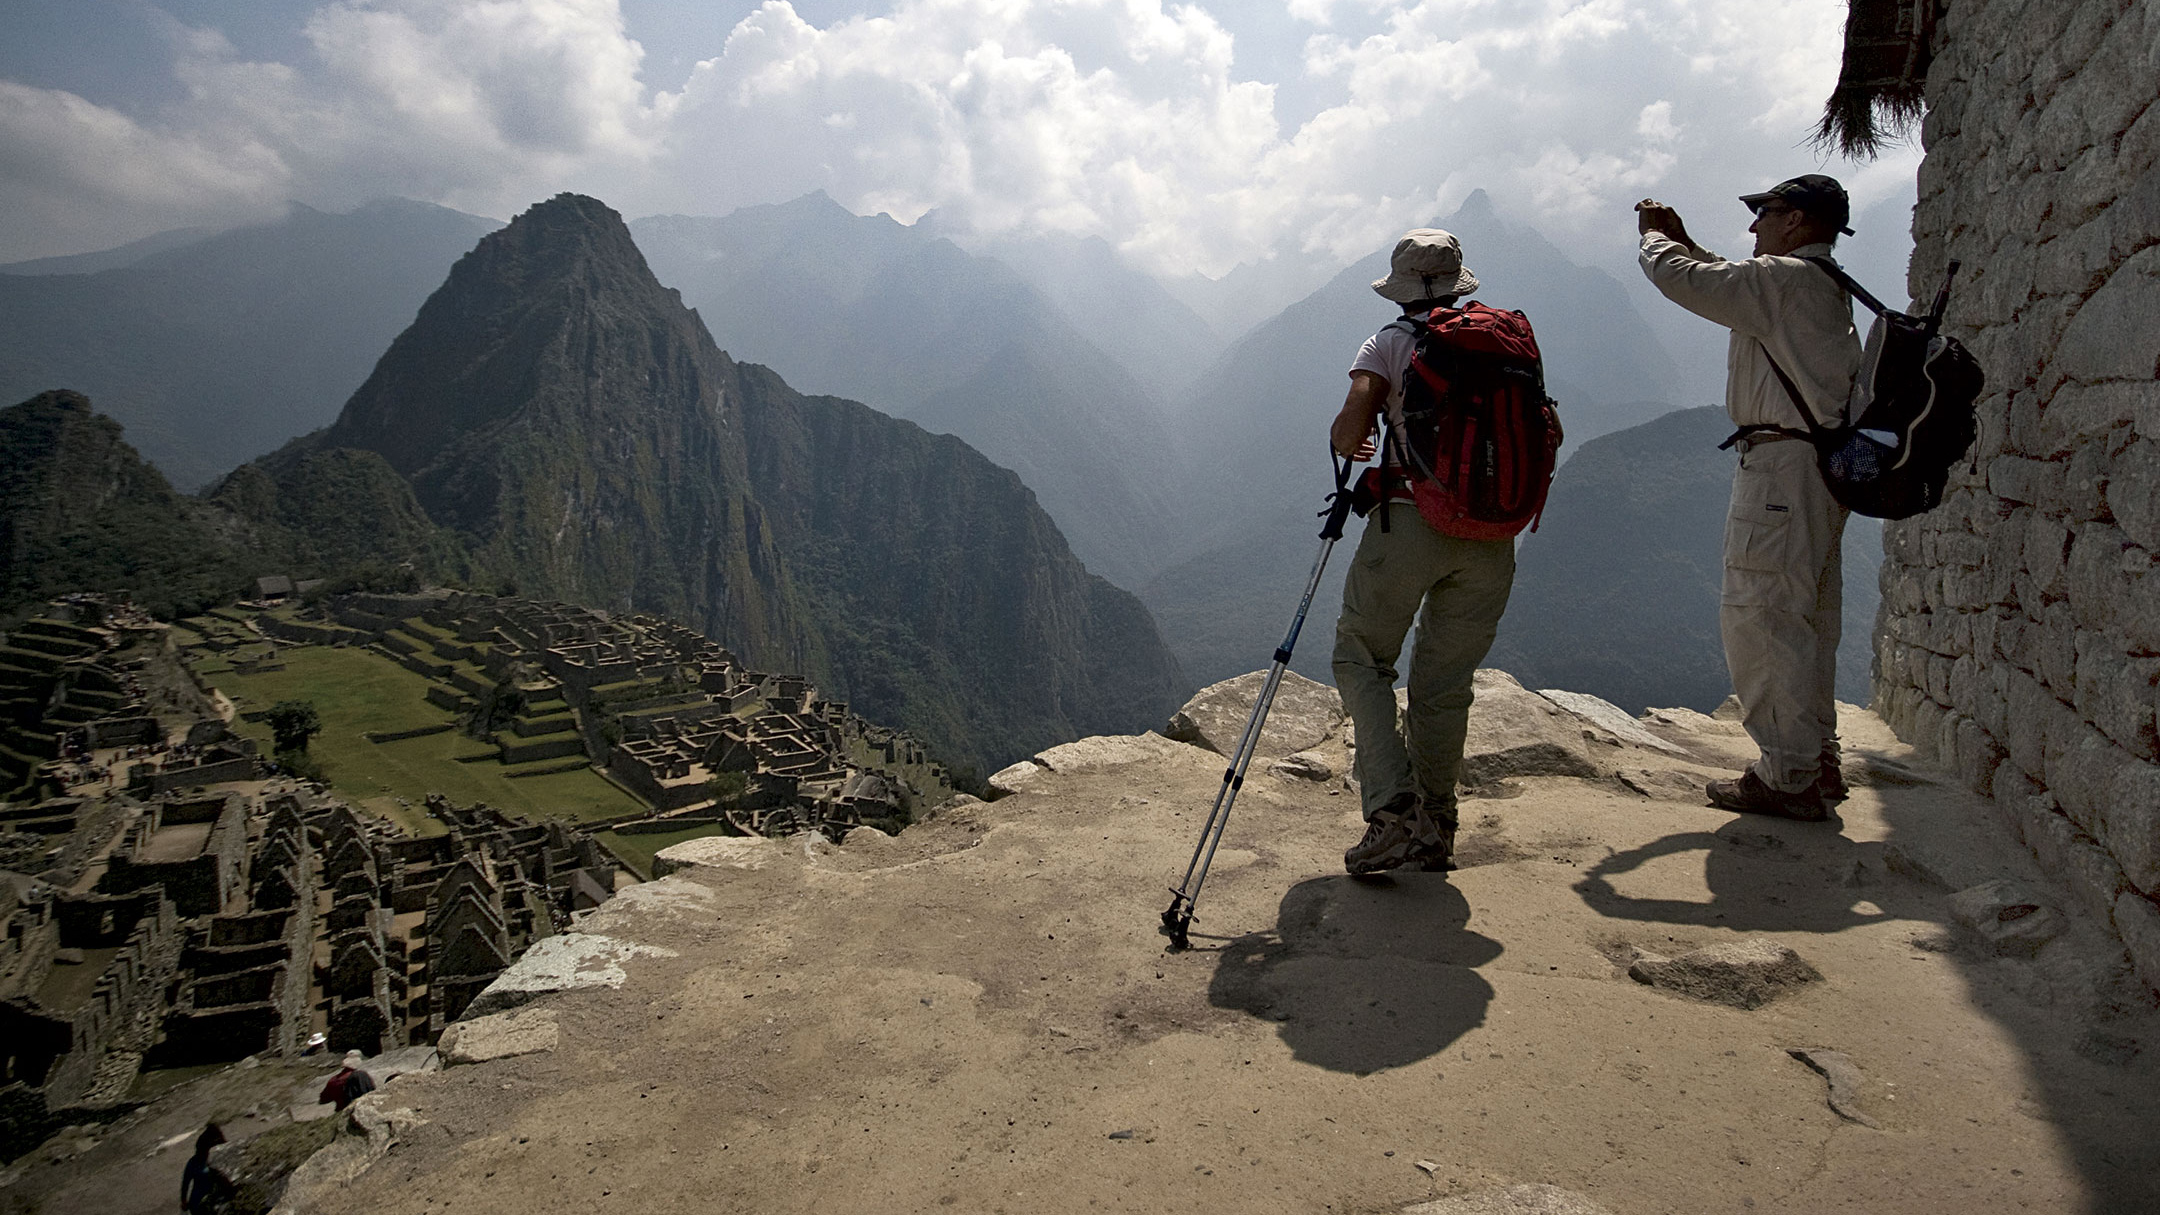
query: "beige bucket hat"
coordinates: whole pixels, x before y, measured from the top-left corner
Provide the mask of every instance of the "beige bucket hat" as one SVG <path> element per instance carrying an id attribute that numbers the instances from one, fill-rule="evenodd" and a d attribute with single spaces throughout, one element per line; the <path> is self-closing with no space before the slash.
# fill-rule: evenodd
<path id="1" fill-rule="evenodd" d="M 1372 283 L 1373 290 L 1390 301 L 1404 303 L 1450 295 L 1463 296 L 1475 291 L 1480 284 L 1478 278 L 1464 266 L 1460 241 L 1446 230 L 1422 228 L 1409 231 L 1396 244 L 1391 257 L 1391 273 L 1385 278 Z"/>

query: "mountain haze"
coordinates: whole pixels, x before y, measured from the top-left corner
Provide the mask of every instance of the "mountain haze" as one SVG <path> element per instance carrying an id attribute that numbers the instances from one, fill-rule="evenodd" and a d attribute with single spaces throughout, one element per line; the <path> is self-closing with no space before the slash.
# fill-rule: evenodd
<path id="1" fill-rule="evenodd" d="M 0 274 L 0 400 L 18 399 L 59 386 L 82 392 L 127 429 L 134 445 L 176 485 L 193 489 L 251 458 L 330 421 L 389 341 L 409 320 L 448 266 L 497 222 L 426 204 L 387 200 L 338 216 L 295 205 L 285 220 L 195 239 L 168 233 L 176 245 L 139 257 L 140 247 L 52 262 L 88 266 L 129 259 L 93 273 Z"/>
<path id="2" fill-rule="evenodd" d="M 1369 285 L 1386 274 L 1390 250 L 1381 249 L 1239 339 L 1195 389 L 1179 421 L 1181 447 L 1196 495 L 1179 563 L 1150 581 L 1141 592 L 1189 672 L 1202 683 L 1253 668 L 1280 640 L 1315 548 L 1312 518 L 1331 486 L 1326 430 L 1348 389 L 1347 368 L 1362 342 L 1397 313 Z M 1501 220 L 1481 190 L 1439 224 L 1462 238 L 1466 262 L 1483 280 L 1475 298 L 1494 306 L 1523 309 L 1534 323 L 1571 448 L 1582 440 L 1665 412 L 1660 401 L 1675 373 L 1669 356 L 1635 311 L 1620 283 L 1601 271 L 1577 265 L 1532 229 Z M 1318 678 L 1326 669 L 1345 551 L 1315 605 L 1297 668 Z"/>
<path id="3" fill-rule="evenodd" d="M 800 395 L 771 370 L 729 358 L 673 290 L 659 284 L 619 216 L 596 200 L 564 194 L 531 209 L 461 258 L 331 426 L 259 462 L 278 485 L 306 484 L 296 471 L 339 450 L 370 453 L 406 483 L 430 520 L 456 534 L 477 579 L 513 581 L 521 593 L 677 616 L 724 640 L 764 669 L 803 670 L 866 716 L 910 729 L 953 759 L 986 767 L 1079 734 L 1139 730 L 1169 713 L 1186 685 L 1140 604 L 1083 569 L 1020 481 L 959 442 L 850 402 Z"/>
<path id="4" fill-rule="evenodd" d="M 743 359 L 768 364 L 805 392 L 841 395 L 939 432 L 951 433 L 1021 477 L 1090 569 L 1130 586 L 1157 569 L 1172 532 L 1174 459 L 1162 403 L 1148 387 L 1084 337 L 1062 313 L 1001 262 L 966 253 L 951 242 L 883 216 L 858 217 L 820 192 L 780 205 L 749 207 L 720 218 L 661 216 L 638 220 L 630 228 L 659 278 L 677 286 L 724 347 Z"/>

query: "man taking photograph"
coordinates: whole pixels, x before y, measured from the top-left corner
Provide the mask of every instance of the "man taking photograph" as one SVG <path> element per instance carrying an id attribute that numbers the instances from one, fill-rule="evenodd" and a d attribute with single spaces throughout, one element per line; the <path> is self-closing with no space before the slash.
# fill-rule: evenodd
<path id="1" fill-rule="evenodd" d="M 1800 403 L 1821 423 L 1838 424 L 1862 355 L 1847 293 L 1824 269 L 1803 259 L 1830 257 L 1840 231 L 1849 235 L 1849 199 L 1835 178 L 1809 173 L 1740 199 L 1755 214 L 1753 257 L 1731 262 L 1694 242 L 1675 210 L 1650 198 L 1637 203 L 1640 265 L 1653 285 L 1673 303 L 1730 330 L 1726 403 L 1740 456 L 1724 538 L 1720 623 L 1726 658 L 1747 731 L 1761 755 L 1741 778 L 1710 783 L 1709 800 L 1726 809 L 1820 822 L 1846 791 L 1840 768 L 1834 688 L 1841 619 L 1841 543 L 1847 515 L 1823 482 Z"/>

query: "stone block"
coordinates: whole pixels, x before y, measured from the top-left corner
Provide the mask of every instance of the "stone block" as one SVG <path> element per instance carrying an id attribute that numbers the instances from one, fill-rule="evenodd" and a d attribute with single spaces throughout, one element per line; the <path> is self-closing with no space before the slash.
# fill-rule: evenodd
<path id="1" fill-rule="evenodd" d="M 2124 553 L 2130 546 L 2128 538 L 2120 529 L 2109 524 L 2095 522 L 2078 529 L 2071 551 L 2066 575 L 2069 602 L 2081 627 L 2106 630 L 2115 624 L 2116 606 L 2125 596 Z"/>
<path id="2" fill-rule="evenodd" d="M 2108 485 L 2113 463 L 2108 443 L 2098 437 L 2081 444 L 2068 461 L 2064 471 L 2062 506 L 2073 525 L 2094 521 L 2112 521 L 2108 500 Z"/>
<path id="3" fill-rule="evenodd" d="M 2023 838 L 2044 870 L 2063 884 L 2087 913 L 2102 923 L 2109 922 L 2117 896 L 2129 887 L 2116 860 L 2099 844 L 2050 806 L 2047 797 L 2023 799 L 2009 807 L 2019 821 Z"/>
<path id="4" fill-rule="evenodd" d="M 2160 551 L 2160 441 L 2149 437 L 2136 440 L 2113 458 L 2108 493 L 2108 502 L 2116 523 L 2130 540 L 2150 551 Z M 2142 386 L 2148 395 L 2160 394 L 2160 387 Z"/>
<path id="5" fill-rule="evenodd" d="M 2131 553 L 2145 568 L 2124 578 L 2120 597 L 2111 614 L 2119 630 L 2140 653 L 2160 653 L 2160 574 L 2151 571 L 2152 554 L 2139 548 Z"/>
<path id="6" fill-rule="evenodd" d="M 2077 70 L 2080 76 L 2092 82 L 2092 91 L 2083 99 L 2084 119 L 2096 142 L 2112 151 L 2115 138 L 2130 127 L 2154 95 L 2153 81 L 2160 68 L 2153 63 L 2154 37 L 2134 10 L 2125 12 L 2108 24 L 2101 38 Z M 2120 5 L 2079 5 L 2101 12 Z"/>
<path id="7" fill-rule="evenodd" d="M 2064 708 L 2068 721 L 2059 716 L 2051 723 L 2047 745 L 2046 783 L 2061 809 L 2083 830 L 2097 838 L 2104 837 L 2103 816 L 2116 788 L 2118 775 L 2125 766 L 2136 762 L 2099 732 Z"/>
<path id="8" fill-rule="evenodd" d="M 2005 751 L 1995 739 L 1971 717 L 1956 717 L 1953 723 L 1954 734 L 1953 743 L 1957 774 L 1962 784 L 1981 796 L 1992 795 L 1995 772 L 2005 758 Z"/>
<path id="9" fill-rule="evenodd" d="M 2066 923 L 2041 891 L 2013 879 L 1997 879 L 1955 892 L 1947 901 L 1952 920 L 1977 935 L 1991 955 L 2029 957 L 2064 931 Z"/>
<path id="10" fill-rule="evenodd" d="M 2130 955 L 2136 972 L 2149 988 L 2160 991 L 2160 908 L 2150 899 L 2133 892 L 2127 891 L 2118 896 L 2113 912 L 2114 925 Z"/>
<path id="11" fill-rule="evenodd" d="M 2062 519 L 2036 512 L 2028 512 L 2023 517 L 2025 536 L 2021 551 L 2023 566 L 2031 575 L 2043 598 L 2060 597 L 2064 592 L 2064 578 L 2073 532 Z"/>
<path id="12" fill-rule="evenodd" d="M 2146 175 L 2147 170 L 2160 163 L 2160 103 L 2155 103 L 2149 95 L 2143 110 L 2124 132 L 2117 148 L 2117 167 L 2126 180 L 2134 181 Z"/>
<path id="13" fill-rule="evenodd" d="M 2026 457 L 2005 455 L 1997 457 L 1989 466 L 1989 489 L 1997 496 L 2012 502 L 2045 506 L 2060 500 L 2063 465 Z"/>
<path id="14" fill-rule="evenodd" d="M 2111 634 L 2084 632 L 2079 633 L 2075 706 L 2082 716 L 2134 757 L 2160 760 L 2160 739 L 2155 736 L 2154 701 L 2155 683 L 2160 680 L 2160 658 L 2128 655 L 2126 643 Z"/>
<path id="15" fill-rule="evenodd" d="M 2006 679 L 2009 727 L 2006 743 L 2010 755 L 2019 767 L 2044 783 L 2046 772 L 2045 726 L 2053 712 L 2054 700 L 2044 687 L 2023 671 L 2013 670 Z"/>
<path id="16" fill-rule="evenodd" d="M 2134 887 L 2150 895 L 2160 896 L 2160 766 L 2133 761 L 2117 766 L 2101 818 L 2102 831 L 2097 833 L 2122 869 L 2126 880 Z"/>
<path id="17" fill-rule="evenodd" d="M 2038 444 L 2045 447 L 2048 455 L 2067 455 L 2085 441 L 2100 438 L 2135 421 L 2137 403 L 2152 394 L 2151 386 L 2125 381 L 2112 381 L 2087 385 L 2072 380 L 2057 388 L 2039 421 Z"/>
<path id="18" fill-rule="evenodd" d="M 2078 207 L 2087 214 L 2077 227 L 2040 246 L 2034 274 L 2034 291 L 2042 295 L 2068 295 L 2082 298 L 2102 285 L 2110 268 L 2115 223 L 2087 200 Z M 2088 150 L 2072 172 L 2086 174 L 2085 190 L 2090 191 L 2094 175 L 2104 177 L 2103 201 L 2111 201 L 2118 182 L 2111 162 L 2101 159 L 2095 150 Z"/>
<path id="19" fill-rule="evenodd" d="M 2075 697 L 2075 639 L 2077 631 L 2076 615 L 2067 602 L 2049 604 L 2037 633 L 2033 654 L 2036 660 L 2035 673 L 2056 698 L 2067 703 Z"/>
<path id="20" fill-rule="evenodd" d="M 2160 246 L 2152 246 L 2125 262 L 2087 299 L 2063 333 L 2055 358 L 2056 368 L 2073 378 L 2088 382 L 2108 380 L 2150 380 L 2160 373 L 2160 327 L 2150 319 L 2160 315 Z"/>
<path id="21" fill-rule="evenodd" d="M 2130 184 L 2123 195 L 2105 216 L 2111 227 L 2110 261 L 2117 263 L 2125 261 L 2160 238 L 2160 175 L 2148 169 L 2125 175 Z M 2151 122 L 2153 112 L 2149 111 L 2144 121 Z"/>

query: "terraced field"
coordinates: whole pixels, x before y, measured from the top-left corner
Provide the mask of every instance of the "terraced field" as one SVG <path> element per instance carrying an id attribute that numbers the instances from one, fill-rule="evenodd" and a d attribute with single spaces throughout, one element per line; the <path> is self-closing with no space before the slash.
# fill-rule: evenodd
<path id="1" fill-rule="evenodd" d="M 198 667 L 247 714 L 289 698 L 313 702 L 325 726 L 310 751 L 327 765 L 331 785 L 358 803 L 403 797 L 417 805 L 432 791 L 461 804 L 480 802 L 533 817 L 585 822 L 641 813 L 638 801 L 589 769 L 514 777 L 521 769 L 559 767 L 560 761 L 508 766 L 495 762 L 495 749 L 453 730 L 385 743 L 370 742 L 367 732 L 393 733 L 455 722 L 453 714 L 426 701 L 427 679 L 367 649 L 280 645 L 281 669 L 245 674 L 215 660 Z M 241 722 L 238 728 L 268 747 L 271 735 L 266 724 Z M 459 762 L 470 757 L 485 757 L 485 762 Z"/>

